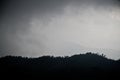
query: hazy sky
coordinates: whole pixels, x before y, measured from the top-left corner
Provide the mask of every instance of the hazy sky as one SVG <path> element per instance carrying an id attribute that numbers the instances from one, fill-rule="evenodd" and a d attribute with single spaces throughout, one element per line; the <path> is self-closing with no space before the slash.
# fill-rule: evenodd
<path id="1" fill-rule="evenodd" d="M 89 51 L 102 53 L 106 55 L 111 58 L 117 59 L 120 58 L 120 5 L 120 1 L 118 0 L 1 0 L 0 3 L 0 56 L 11 55 L 24 56 L 37 57 L 35 56 L 49 55 L 62 56 L 75 54 L 88 52 Z"/>

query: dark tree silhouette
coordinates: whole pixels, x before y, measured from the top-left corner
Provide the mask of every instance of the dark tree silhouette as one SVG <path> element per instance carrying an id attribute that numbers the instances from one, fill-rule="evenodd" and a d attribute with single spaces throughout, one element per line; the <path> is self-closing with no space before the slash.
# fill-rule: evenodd
<path id="1" fill-rule="evenodd" d="M 37 58 L 30 58 L 18 56 L 11 56 L 1 57 L 0 60 L 0 72 L 2 77 L 4 76 L 8 76 L 12 77 L 15 76 L 23 79 L 24 78 L 29 78 L 33 79 L 38 78 L 44 78 L 44 79 L 49 77 L 50 78 L 63 78 L 63 79 L 67 78 L 90 79 L 97 79 L 114 78 L 114 79 L 117 78 L 119 79 L 120 67 L 120 60 L 115 60 L 117 61 L 110 59 L 106 58 L 104 54 L 100 55 L 97 53 L 93 53 L 89 52 L 85 54 L 80 54 L 74 55 L 70 57 L 66 56 L 65 57 L 61 57 L 45 56 Z"/>

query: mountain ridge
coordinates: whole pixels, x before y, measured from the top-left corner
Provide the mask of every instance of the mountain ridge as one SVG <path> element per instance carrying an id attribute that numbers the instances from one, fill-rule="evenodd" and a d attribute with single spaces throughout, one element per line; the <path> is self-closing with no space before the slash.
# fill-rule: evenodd
<path id="1" fill-rule="evenodd" d="M 11 56 L 1 57 L 0 59 L 0 63 L 1 67 L 0 70 L 2 74 L 0 75 L 5 76 L 12 76 L 12 75 L 23 78 L 29 78 L 34 79 L 43 77 L 44 78 L 50 77 L 53 78 L 58 78 L 56 77 L 65 78 L 70 78 L 87 79 L 99 79 L 100 76 L 100 79 L 107 78 L 114 78 L 114 76 L 118 76 L 120 71 L 120 60 L 114 60 L 106 58 L 106 56 L 102 54 L 102 55 L 95 53 L 87 52 L 89 53 L 83 54 L 78 54 L 70 56 L 60 57 L 48 56 L 44 56 L 36 58 L 32 58 L 17 56 Z M 118 78 L 120 77 L 115 77 Z"/>

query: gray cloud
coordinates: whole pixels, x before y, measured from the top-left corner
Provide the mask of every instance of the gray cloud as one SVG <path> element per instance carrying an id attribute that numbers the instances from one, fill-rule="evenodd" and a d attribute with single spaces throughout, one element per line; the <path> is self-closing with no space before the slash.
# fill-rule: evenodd
<path id="1" fill-rule="evenodd" d="M 67 1 L 64 1 L 60 0 L 62 1 L 57 0 L 59 1 L 54 0 L 50 1 L 52 0 L 3 0 L 3 1 L 1 0 L 1 5 L 0 9 L 1 7 L 0 18 L 1 16 L 0 21 L 0 34 L 1 32 L 0 37 L 1 37 L 0 44 L 1 53 L 4 53 L 0 55 L 4 55 L 5 54 L 9 52 L 7 51 L 11 51 L 15 53 L 16 54 L 19 53 L 19 48 L 17 44 L 20 42 L 19 35 L 23 35 L 27 33 L 30 26 L 30 19 L 33 17 L 38 15 L 42 17 L 43 16 L 47 14 L 51 14 L 55 12 L 60 11 L 61 7 L 59 6 L 62 6 Z M 15 52 L 14 51 L 14 50 L 18 50 Z"/>
<path id="2" fill-rule="evenodd" d="M 119 53 L 120 45 L 119 47 L 120 41 L 119 43 L 120 39 L 119 35 L 120 35 L 119 29 L 120 31 L 119 25 L 120 17 L 119 13 L 120 13 L 118 0 L 2 0 L 1 3 L 0 10 L 1 8 L 0 17 L 0 56 L 9 55 L 31 56 L 34 57 L 34 56 L 49 55 L 56 55 L 56 56 L 60 55 L 65 56 L 63 55 L 68 55 L 85 52 L 88 51 L 98 52 L 102 52 L 112 58 L 116 58 L 120 57 Z M 110 51 L 105 51 L 106 48 L 110 49 Z M 100 49 L 98 48 L 102 48 L 102 50 Z"/>

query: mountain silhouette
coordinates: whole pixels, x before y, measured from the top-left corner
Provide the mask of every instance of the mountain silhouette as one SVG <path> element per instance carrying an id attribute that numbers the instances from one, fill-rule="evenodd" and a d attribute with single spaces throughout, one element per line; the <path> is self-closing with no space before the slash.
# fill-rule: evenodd
<path id="1" fill-rule="evenodd" d="M 62 57 L 44 56 L 36 58 L 32 58 L 17 56 L 9 56 L 1 57 L 0 60 L 0 72 L 1 77 L 6 76 L 13 77 L 17 77 L 22 79 L 25 78 L 35 79 L 36 78 L 44 78 L 44 79 L 49 77 L 50 78 L 59 78 L 66 79 L 64 78 L 88 79 L 102 79 L 115 78 L 119 79 L 120 67 L 120 60 L 114 60 L 106 58 L 103 54 L 101 55 L 94 53 L 89 52 L 85 54 L 79 54 L 68 57 L 69 56 Z"/>

